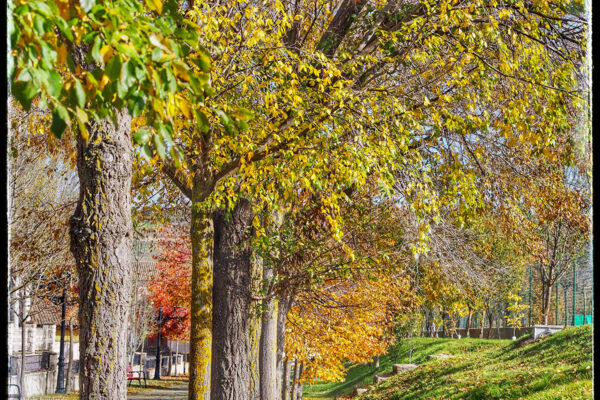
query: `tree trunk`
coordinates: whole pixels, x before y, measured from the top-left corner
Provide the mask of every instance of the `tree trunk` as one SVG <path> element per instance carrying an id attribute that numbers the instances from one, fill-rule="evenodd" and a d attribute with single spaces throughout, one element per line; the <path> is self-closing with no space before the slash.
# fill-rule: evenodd
<path id="1" fill-rule="evenodd" d="M 290 374 L 291 364 L 290 359 L 286 358 L 284 363 L 283 374 L 282 372 L 281 394 L 281 400 L 289 400 L 289 394 L 290 390 L 289 385 L 289 378 Z"/>
<path id="2" fill-rule="evenodd" d="M 212 245 L 213 228 L 212 219 L 209 214 L 195 205 L 199 203 L 202 194 L 200 190 L 202 186 L 200 179 L 201 175 L 197 172 L 192 194 L 192 217 L 190 231 L 192 250 L 191 314 L 190 350 L 189 359 L 189 400 L 210 400 L 210 386 L 212 327 Z"/>
<path id="3" fill-rule="evenodd" d="M 291 304 L 292 300 L 291 296 L 286 296 L 279 300 L 277 316 L 277 352 L 276 356 L 277 370 L 277 392 L 280 393 L 280 398 L 284 399 L 284 390 L 281 386 L 284 384 L 285 376 L 284 356 L 285 336 L 287 317 Z M 288 381 L 289 379 L 289 369 L 288 371 Z M 288 389 L 289 391 L 289 384 Z"/>
<path id="4" fill-rule="evenodd" d="M 299 381 L 302 377 L 303 369 L 303 361 L 301 361 L 299 367 L 299 371 L 297 377 L 298 377 L 298 381 L 296 387 L 295 400 L 302 400 L 303 396 L 303 384 Z"/>
<path id="5" fill-rule="evenodd" d="M 373 364 L 373 368 L 379 368 L 380 360 L 380 356 L 378 355 L 374 357 Z"/>
<path id="6" fill-rule="evenodd" d="M 260 400 L 260 374 L 259 361 L 261 329 L 261 315 L 257 312 L 252 312 L 250 318 L 250 369 L 251 373 L 249 399 L 254 400 Z M 260 294 L 262 287 L 262 273 L 263 275 L 262 259 L 258 257 L 253 257 L 252 270 L 252 293 L 258 295 Z"/>
<path id="7" fill-rule="evenodd" d="M 142 342 L 140 352 L 140 357 L 139 361 L 140 371 L 145 371 L 144 347 L 146 339 L 145 336 L 142 340 Z"/>
<path id="8" fill-rule="evenodd" d="M 291 400 L 295 400 L 297 399 L 297 395 L 300 373 L 300 362 L 297 360 L 295 360 L 294 367 L 294 374 L 292 386 L 291 396 Z"/>
<path id="9" fill-rule="evenodd" d="M 468 307 L 469 312 L 466 323 L 466 337 L 470 337 L 470 331 L 472 320 L 473 311 L 471 307 Z"/>
<path id="10" fill-rule="evenodd" d="M 127 327 L 131 297 L 132 253 L 132 230 L 130 185 L 132 176 L 131 116 L 126 111 L 116 112 L 116 127 L 108 118 L 100 123 L 94 122 L 87 124 L 89 139 L 88 143 L 79 136 L 77 140 L 77 159 L 80 193 L 76 210 L 70 221 L 71 246 L 79 276 L 80 366 L 80 399 L 112 399 L 117 400 L 126 399 Z"/>
<path id="11" fill-rule="evenodd" d="M 168 353 L 169 353 L 168 357 L 169 357 L 168 361 L 167 376 L 171 376 L 172 372 L 172 367 L 173 361 L 172 363 L 173 353 L 169 345 L 168 349 L 169 349 Z M 167 342 L 168 344 L 168 341 Z"/>
<path id="12" fill-rule="evenodd" d="M 544 302 L 543 306 L 544 312 L 543 318 L 544 316 L 544 324 L 547 325 L 548 323 L 549 316 L 550 312 L 551 300 L 552 289 L 552 285 L 548 284 L 546 284 L 544 290 L 545 290 L 544 297 Z"/>
<path id="13" fill-rule="evenodd" d="M 277 303 L 275 297 L 271 297 L 263 300 L 263 305 L 264 309 L 261 319 L 261 329 L 259 359 L 260 371 L 260 388 L 261 400 L 277 400 L 277 352 Z M 265 282 L 265 293 L 268 293 L 268 288 L 274 275 L 272 266 L 265 262 L 263 265 L 263 279 Z"/>
<path id="14" fill-rule="evenodd" d="M 487 313 L 488 318 L 489 326 L 488 332 L 486 338 L 489 339 L 491 338 L 493 324 L 494 316 L 494 315 L 491 309 Z"/>
<path id="15" fill-rule="evenodd" d="M 178 358 L 179 354 L 178 350 L 179 344 L 179 340 L 177 340 L 176 343 L 175 360 L 175 366 L 174 368 L 175 370 L 174 373 L 176 377 L 178 374 Z"/>
<path id="16" fill-rule="evenodd" d="M 72 375 L 71 377 L 72 372 L 73 358 L 73 347 L 74 343 L 73 336 L 73 323 L 71 318 L 69 321 L 69 348 L 68 361 L 66 375 L 66 393 L 70 393 L 72 389 L 71 385 Z"/>
<path id="17" fill-rule="evenodd" d="M 26 398 L 25 388 L 24 384 L 25 364 L 25 352 L 26 344 L 25 346 L 26 338 L 26 320 L 22 317 L 21 330 L 21 362 L 19 374 L 19 385 L 21 389 L 22 393 L 22 397 Z M 24 308 L 24 302 L 25 301 L 21 300 L 21 310 L 25 309 Z M 22 311 L 22 315 L 24 315 L 24 311 Z"/>
<path id="18" fill-rule="evenodd" d="M 211 400 L 222 400 L 247 399 L 249 391 L 250 373 L 249 355 L 250 351 L 249 334 L 251 263 L 252 250 L 248 241 L 255 234 L 252 226 L 253 214 L 250 202 L 244 199 L 240 199 L 229 216 L 222 210 L 215 211 L 213 219 L 214 223 L 213 306 L 213 332 L 211 374 Z"/>
<path id="19" fill-rule="evenodd" d="M 483 338 L 484 333 L 485 321 L 486 315 L 485 311 L 486 310 L 482 311 L 481 325 L 481 329 L 479 337 L 480 339 Z"/>

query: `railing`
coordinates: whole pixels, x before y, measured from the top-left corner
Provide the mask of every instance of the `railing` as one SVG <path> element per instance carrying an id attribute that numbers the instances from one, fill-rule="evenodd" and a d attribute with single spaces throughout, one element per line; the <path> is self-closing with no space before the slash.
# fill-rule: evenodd
<path id="1" fill-rule="evenodd" d="M 25 354 L 25 372 L 30 372 L 41 371 L 50 369 L 50 351 L 37 354 Z M 21 355 L 12 355 L 10 358 L 10 375 L 16 375 L 20 373 L 21 363 Z M 79 373 L 79 360 L 73 360 L 72 373 Z M 65 368 L 67 365 L 67 360 L 66 362 Z"/>
<path id="2" fill-rule="evenodd" d="M 33 354 L 25 355 L 25 372 L 31 372 L 35 371 L 46 370 L 50 368 L 50 352 L 44 352 L 40 354 Z M 14 355 L 10 357 L 10 373 L 14 375 L 19 373 L 21 366 L 21 355 Z"/>

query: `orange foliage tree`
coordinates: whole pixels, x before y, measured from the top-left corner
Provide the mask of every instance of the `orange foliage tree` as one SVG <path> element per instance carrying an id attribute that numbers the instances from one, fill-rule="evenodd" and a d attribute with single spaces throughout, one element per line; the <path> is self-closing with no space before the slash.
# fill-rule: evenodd
<path id="1" fill-rule="evenodd" d="M 161 333 L 166 339 L 181 340 L 188 340 L 191 327 L 190 312 L 191 290 L 191 248 L 188 236 L 169 228 L 159 242 L 161 252 L 158 257 L 156 278 L 149 285 L 149 290 L 154 304 L 156 308 L 162 307 L 163 322 Z"/>

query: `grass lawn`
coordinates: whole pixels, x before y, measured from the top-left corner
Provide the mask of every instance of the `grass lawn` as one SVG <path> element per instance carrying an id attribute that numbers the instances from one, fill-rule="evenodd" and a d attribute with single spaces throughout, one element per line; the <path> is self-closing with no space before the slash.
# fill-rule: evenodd
<path id="1" fill-rule="evenodd" d="M 356 399 L 366 400 L 435 399 L 521 399 L 525 400 L 558 399 L 593 399 L 592 324 L 580 327 L 570 328 L 532 343 L 524 344 L 525 337 L 515 342 L 509 340 L 413 338 L 413 363 L 421 365 L 416 370 L 392 377 Z M 368 365 L 354 366 L 348 371 L 345 382 L 305 385 L 305 399 L 332 399 L 337 395 L 351 393 L 355 385 L 371 384 L 375 374 L 391 372 L 393 363 L 408 363 L 408 343 L 404 342 L 393 346 L 387 355 L 381 357 L 380 366 L 377 370 Z M 429 354 L 450 353 L 450 358 L 441 360 L 429 359 Z"/>

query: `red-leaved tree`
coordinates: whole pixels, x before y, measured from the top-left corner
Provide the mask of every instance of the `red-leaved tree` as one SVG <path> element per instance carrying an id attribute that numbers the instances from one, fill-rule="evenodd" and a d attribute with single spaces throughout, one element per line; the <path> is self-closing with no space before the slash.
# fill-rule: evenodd
<path id="1" fill-rule="evenodd" d="M 161 333 L 164 338 L 174 340 L 188 340 L 191 327 L 190 312 L 191 286 L 191 246 L 188 236 L 174 229 L 167 229 L 159 242 L 161 253 L 158 257 L 156 276 L 149 285 L 149 290 L 156 309 L 162 307 L 163 322 Z"/>

